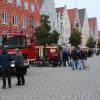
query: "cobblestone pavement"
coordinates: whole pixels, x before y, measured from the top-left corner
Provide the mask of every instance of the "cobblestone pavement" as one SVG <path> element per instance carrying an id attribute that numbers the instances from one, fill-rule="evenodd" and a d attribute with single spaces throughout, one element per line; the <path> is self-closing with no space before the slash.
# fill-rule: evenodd
<path id="1" fill-rule="evenodd" d="M 25 77 L 26 78 L 26 82 L 25 86 L 15 86 L 16 82 L 16 78 L 14 76 L 12 79 L 12 88 L 10 89 L 2 89 L 0 88 L 0 96 L 0 100 L 100 100 L 100 56 L 94 56 L 96 57 L 89 58 L 87 62 L 90 66 L 89 70 L 76 70 L 74 71 L 67 67 L 63 67 L 49 68 L 48 67 L 40 68 L 32 67 L 28 69 L 28 72 Z M 1 87 L 2 86 L 2 82 L 0 79 L 0 87 Z"/>

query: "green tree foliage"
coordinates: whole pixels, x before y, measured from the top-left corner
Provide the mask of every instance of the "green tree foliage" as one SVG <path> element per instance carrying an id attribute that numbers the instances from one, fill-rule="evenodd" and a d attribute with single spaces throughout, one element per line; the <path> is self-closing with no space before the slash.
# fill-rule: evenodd
<path id="1" fill-rule="evenodd" d="M 60 35 L 56 32 L 58 31 L 53 31 L 51 34 L 51 28 L 49 20 L 49 16 L 45 15 L 42 15 L 41 18 L 41 25 L 40 26 L 36 28 L 36 30 L 35 34 L 36 40 L 37 45 L 43 45 L 44 46 L 43 55 L 45 61 L 47 56 L 46 49 L 46 45 L 49 44 L 49 45 L 53 44 L 57 44 L 59 36 Z"/>
<path id="2" fill-rule="evenodd" d="M 89 37 L 86 43 L 86 46 L 90 48 L 94 48 L 96 43 L 94 39 L 91 37 Z"/>
<path id="3" fill-rule="evenodd" d="M 36 41 L 38 45 L 46 45 L 49 37 L 49 35 L 51 28 L 49 24 L 51 23 L 48 21 L 49 17 L 45 15 L 42 15 L 41 18 L 41 25 L 40 26 L 36 28 L 35 37 L 36 35 Z"/>
<path id="4" fill-rule="evenodd" d="M 41 18 L 41 25 L 40 26 L 36 28 L 35 37 L 36 35 L 36 41 L 38 45 L 42 45 L 51 44 L 57 44 L 58 42 L 59 37 L 59 33 L 58 32 L 54 30 L 51 34 L 50 30 L 51 32 L 51 28 L 49 20 L 48 21 L 49 17 L 46 15 L 42 15 Z"/>
<path id="5" fill-rule="evenodd" d="M 69 43 L 73 46 L 78 47 L 79 44 L 80 46 L 81 40 L 81 34 L 77 29 L 73 28 L 72 27 L 71 36 L 69 39 Z"/>
<path id="6" fill-rule="evenodd" d="M 55 29 L 53 32 L 49 34 L 48 44 L 57 44 L 58 43 L 59 35 L 60 35 Z"/>

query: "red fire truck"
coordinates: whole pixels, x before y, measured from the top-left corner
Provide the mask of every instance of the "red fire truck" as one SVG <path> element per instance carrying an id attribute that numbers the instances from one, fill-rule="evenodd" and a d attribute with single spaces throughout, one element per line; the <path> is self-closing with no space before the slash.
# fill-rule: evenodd
<path id="1" fill-rule="evenodd" d="M 27 67 L 28 67 L 30 62 L 34 61 L 36 57 L 35 54 L 35 45 L 31 42 L 30 38 L 28 38 L 27 39 L 26 34 L 20 33 L 0 33 L 0 54 L 3 46 L 4 47 L 7 48 L 9 55 L 10 53 L 13 59 L 15 54 L 15 49 L 18 48 L 19 48 L 24 57 L 24 67 L 26 68 L 26 72 L 25 73 L 27 72 Z M 11 66 L 13 70 L 15 67 L 14 61 L 12 61 Z"/>
<path id="2" fill-rule="evenodd" d="M 30 64 L 31 63 L 36 62 L 40 56 L 42 59 L 43 55 L 43 51 L 44 47 L 42 46 L 36 46 L 32 40 L 30 36 L 29 38 L 26 34 L 20 33 L 0 33 L 0 54 L 2 50 L 2 46 L 3 47 L 7 48 L 9 55 L 10 53 L 13 59 L 15 54 L 15 49 L 18 48 L 19 48 L 24 57 L 24 67 L 26 68 L 26 72 L 25 73 L 27 72 L 27 68 Z M 53 60 L 56 55 L 57 55 L 58 51 L 57 46 L 46 46 L 46 48 L 47 60 L 49 61 Z M 11 64 L 12 69 L 15 69 L 14 58 Z"/>

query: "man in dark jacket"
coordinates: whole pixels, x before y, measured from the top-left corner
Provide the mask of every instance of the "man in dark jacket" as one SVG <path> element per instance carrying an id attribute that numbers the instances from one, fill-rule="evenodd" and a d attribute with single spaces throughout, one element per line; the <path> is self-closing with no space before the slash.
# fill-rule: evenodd
<path id="1" fill-rule="evenodd" d="M 73 48 L 72 52 L 71 52 L 72 64 L 73 70 L 78 68 L 78 66 L 79 54 L 76 48 Z"/>
<path id="2" fill-rule="evenodd" d="M 64 49 L 62 55 L 63 63 L 66 68 L 66 60 L 68 64 L 69 67 L 70 65 L 69 60 L 70 54 L 68 50 Z"/>
<path id="3" fill-rule="evenodd" d="M 15 62 L 16 72 L 17 80 L 17 84 L 15 85 L 25 85 L 24 72 L 24 58 L 22 54 L 21 54 L 19 49 L 16 49 Z"/>
<path id="4" fill-rule="evenodd" d="M 11 88 L 11 62 L 12 60 L 10 55 L 8 54 L 6 49 L 4 48 L 3 47 L 2 53 L 0 55 L 0 59 L 1 69 L 3 80 L 3 84 L 2 88 L 5 89 L 6 89 L 6 76 L 8 79 L 8 87 Z"/>

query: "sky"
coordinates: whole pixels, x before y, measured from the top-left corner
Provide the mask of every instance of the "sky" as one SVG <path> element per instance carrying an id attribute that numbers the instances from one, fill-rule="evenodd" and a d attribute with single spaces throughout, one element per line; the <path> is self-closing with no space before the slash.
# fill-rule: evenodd
<path id="1" fill-rule="evenodd" d="M 100 30 L 100 10 L 99 12 L 100 6 L 100 0 L 55 0 L 55 6 L 57 7 L 61 7 L 66 5 L 67 8 L 80 8 L 78 9 L 82 8 L 86 8 L 86 10 L 88 18 L 93 17 L 97 17 L 98 26 L 98 30 Z"/>

